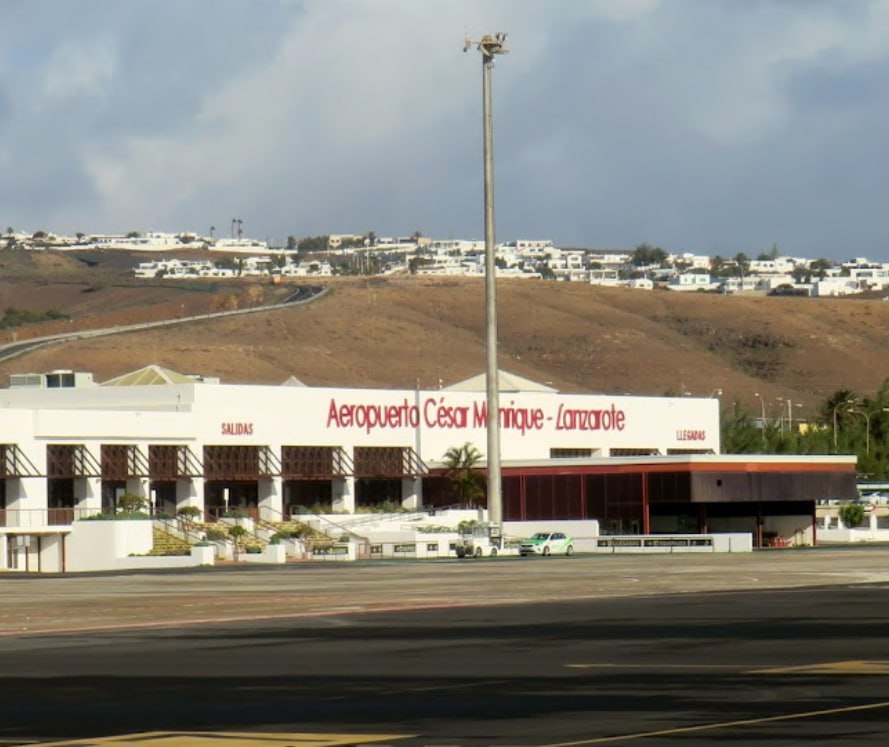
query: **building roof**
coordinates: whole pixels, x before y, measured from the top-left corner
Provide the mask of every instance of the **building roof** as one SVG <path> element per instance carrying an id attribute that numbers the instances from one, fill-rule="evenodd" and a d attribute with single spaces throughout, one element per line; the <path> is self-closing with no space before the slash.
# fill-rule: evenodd
<path id="1" fill-rule="evenodd" d="M 281 386 L 295 386 L 304 387 L 307 385 L 299 379 L 294 375 L 292 375 L 282 382 Z"/>
<path id="2" fill-rule="evenodd" d="M 502 392 L 557 392 L 557 389 L 505 371 L 501 369 L 498 372 L 498 390 Z M 483 373 L 468 379 L 443 388 L 449 391 L 481 392 L 486 391 L 486 374 Z"/>
<path id="3" fill-rule="evenodd" d="M 155 364 L 151 364 L 143 368 L 124 374 L 101 383 L 101 386 L 135 386 L 195 383 L 196 377 L 190 375 L 182 374 Z"/>

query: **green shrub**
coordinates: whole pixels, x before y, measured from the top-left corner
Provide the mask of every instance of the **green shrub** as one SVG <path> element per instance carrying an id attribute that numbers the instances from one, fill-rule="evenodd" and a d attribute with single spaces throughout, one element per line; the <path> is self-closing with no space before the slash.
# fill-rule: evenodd
<path id="1" fill-rule="evenodd" d="M 88 521 L 112 521 L 135 520 L 149 520 L 153 517 L 145 513 L 141 512 L 135 513 L 99 513 L 85 517 L 81 520 Z"/>
<path id="2" fill-rule="evenodd" d="M 98 513 L 83 518 L 80 520 L 87 521 L 110 521 L 117 520 L 118 516 L 115 514 L 102 513 Z"/>
<path id="3" fill-rule="evenodd" d="M 124 514 L 132 514 L 142 512 L 147 506 L 147 497 L 133 493 L 126 492 L 117 499 L 118 511 Z"/>
<path id="4" fill-rule="evenodd" d="M 864 507 L 858 503 L 850 503 L 840 507 L 839 512 L 839 516 L 845 526 L 849 528 L 854 528 L 858 526 L 863 522 L 865 515 Z"/>
<path id="5" fill-rule="evenodd" d="M 190 521 L 195 521 L 204 516 L 201 507 L 188 505 L 178 509 L 176 513 L 177 517 L 183 520 Z"/>
<path id="6" fill-rule="evenodd" d="M 17 327 L 22 325 L 69 318 L 68 315 L 53 309 L 43 312 L 33 312 L 12 307 L 7 307 L 2 317 L 0 317 L 0 328 L 6 328 Z"/>

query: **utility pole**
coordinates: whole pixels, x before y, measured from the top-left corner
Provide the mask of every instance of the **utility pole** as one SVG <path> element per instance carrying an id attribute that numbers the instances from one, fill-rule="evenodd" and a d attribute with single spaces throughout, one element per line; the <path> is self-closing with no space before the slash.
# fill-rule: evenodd
<path id="1" fill-rule="evenodd" d="M 765 452 L 766 440 L 766 434 L 765 430 L 766 424 L 766 417 L 764 400 L 761 394 L 757 392 L 753 395 L 760 400 L 761 406 L 761 421 L 760 419 L 761 437 L 762 448 Z"/>
<path id="2" fill-rule="evenodd" d="M 476 43 L 467 37 L 464 47 L 464 53 L 475 44 L 482 55 L 484 188 L 485 260 L 486 355 L 487 456 L 487 485 L 488 517 L 491 524 L 498 525 L 502 523 L 502 498 L 500 452 L 499 393 L 497 351 L 496 280 L 494 210 L 493 129 L 491 86 L 492 71 L 495 57 L 508 51 L 504 47 L 507 34 L 500 32 L 493 35 L 485 35 Z"/>

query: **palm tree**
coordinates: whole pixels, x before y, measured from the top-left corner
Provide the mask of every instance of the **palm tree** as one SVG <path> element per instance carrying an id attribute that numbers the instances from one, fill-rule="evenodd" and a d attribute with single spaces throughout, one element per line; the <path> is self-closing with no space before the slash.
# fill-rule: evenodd
<path id="1" fill-rule="evenodd" d="M 481 472 L 477 467 L 482 455 L 471 443 L 467 442 L 464 445 L 448 449 L 443 460 L 446 466 L 445 475 L 449 482 L 452 494 L 459 504 L 475 505 L 478 500 L 484 497 Z"/>
<path id="2" fill-rule="evenodd" d="M 834 454 L 838 448 L 838 437 L 839 423 L 838 416 L 846 413 L 860 403 L 860 397 L 855 393 L 850 390 L 843 389 L 837 391 L 827 399 L 822 407 L 821 415 L 824 422 L 832 422 Z"/>
<path id="3" fill-rule="evenodd" d="M 216 229 L 215 225 L 211 225 L 210 228 L 210 238 L 213 239 L 214 237 L 214 233 Z"/>
<path id="4" fill-rule="evenodd" d="M 809 264 L 809 269 L 817 273 L 818 279 L 824 279 L 827 270 L 832 267 L 832 262 L 826 259 L 821 258 L 813 261 Z"/>

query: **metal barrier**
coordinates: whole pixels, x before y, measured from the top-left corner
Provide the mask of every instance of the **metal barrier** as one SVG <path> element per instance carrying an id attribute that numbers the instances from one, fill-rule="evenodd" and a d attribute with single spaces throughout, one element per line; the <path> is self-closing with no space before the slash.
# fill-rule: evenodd
<path id="1" fill-rule="evenodd" d="M 102 513 L 99 509 L 91 508 L 65 507 L 63 508 L 33 509 L 0 509 L 0 526 L 13 529 L 50 527 L 59 526 L 70 526 L 74 521 L 88 518 Z"/>

